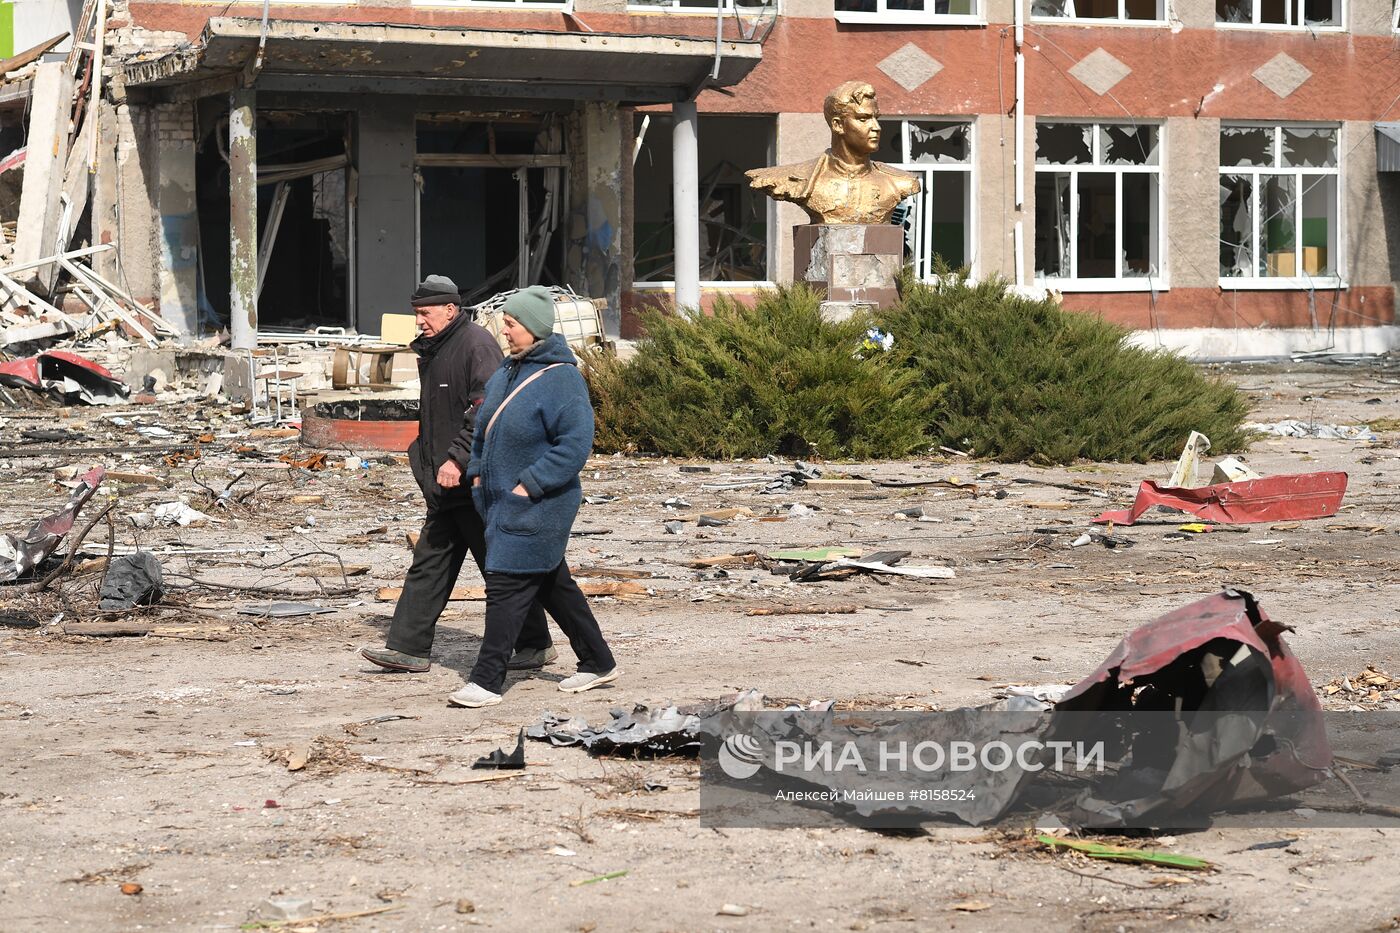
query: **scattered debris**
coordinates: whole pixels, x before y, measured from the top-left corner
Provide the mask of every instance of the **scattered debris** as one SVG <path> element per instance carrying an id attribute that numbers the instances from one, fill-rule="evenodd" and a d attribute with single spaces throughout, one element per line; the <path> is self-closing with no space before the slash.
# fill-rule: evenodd
<path id="1" fill-rule="evenodd" d="M 1185 444 L 1181 454 L 1167 483 L 1167 487 L 1180 488 L 1194 488 L 1199 485 L 1199 467 L 1202 460 L 1211 447 L 1209 438 L 1198 432 L 1192 430 Z"/>
<path id="2" fill-rule="evenodd" d="M 68 502 L 61 510 L 34 523 L 22 539 L 10 533 L 0 534 L 0 583 L 17 580 L 29 574 L 54 552 L 62 540 L 72 529 L 79 512 L 92 497 L 106 476 L 104 468 L 98 467 L 88 472 L 81 477 Z"/>
<path id="3" fill-rule="evenodd" d="M 1285 437 L 1354 440 L 1376 440 L 1377 436 L 1368 425 L 1343 425 L 1314 423 L 1293 419 L 1270 423 L 1249 423 L 1243 426 L 1248 430 L 1270 435 Z"/>
<path id="4" fill-rule="evenodd" d="M 473 769 L 519 770 L 526 767 L 524 751 L 524 729 L 520 729 L 517 739 L 517 745 L 513 752 L 508 754 L 499 748 L 488 755 L 478 759 L 471 765 Z"/>
<path id="5" fill-rule="evenodd" d="M 1223 484 L 1255 480 L 1264 478 L 1236 457 L 1226 457 L 1215 464 L 1212 479 L 1212 484 Z"/>
<path id="6" fill-rule="evenodd" d="M 1209 871 L 1215 869 L 1211 862 L 1196 857 L 1143 849 L 1138 849 L 1086 840 L 1060 838 L 1040 833 L 1035 837 L 1037 841 L 1053 849 L 1064 848 L 1097 859 L 1144 864 L 1156 867 L 1198 871 Z"/>
<path id="7" fill-rule="evenodd" d="M 111 405 L 123 403 L 129 394 L 129 389 L 106 369 L 76 354 L 67 351 L 53 350 L 31 357 L 0 363 L 0 385 L 25 388 L 46 393 L 64 404 Z"/>
<path id="8" fill-rule="evenodd" d="M 1106 511 L 1093 520 L 1096 524 L 1110 522 L 1119 525 L 1132 525 L 1153 506 L 1166 506 L 1212 521 L 1237 524 L 1327 517 L 1337 513 L 1346 490 L 1348 475 L 1342 471 L 1303 474 L 1281 475 L 1246 482 L 1211 485 L 1193 489 L 1161 487 L 1151 480 L 1143 481 L 1130 511 Z"/>
<path id="9" fill-rule="evenodd" d="M 268 603 L 254 604 L 242 607 L 237 610 L 238 614 L 268 618 L 289 618 L 332 613 L 337 609 L 312 604 L 292 602 L 270 602 Z"/>
<path id="10" fill-rule="evenodd" d="M 158 603 L 164 596 L 161 565 L 155 556 L 143 551 L 138 553 L 114 558 L 108 567 L 100 592 L 99 608 L 103 610 L 120 610 Z"/>

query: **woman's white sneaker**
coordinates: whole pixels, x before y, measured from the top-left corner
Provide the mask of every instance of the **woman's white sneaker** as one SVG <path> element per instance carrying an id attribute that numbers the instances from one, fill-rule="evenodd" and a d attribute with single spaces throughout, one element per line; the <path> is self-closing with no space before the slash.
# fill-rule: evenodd
<path id="1" fill-rule="evenodd" d="M 559 690 L 564 692 L 579 693 L 617 680 L 621 672 L 617 667 L 603 673 L 579 672 L 565 679 L 559 683 Z"/>
<path id="2" fill-rule="evenodd" d="M 499 694 L 493 693 L 478 685 L 468 682 L 460 689 L 449 696 L 449 702 L 457 706 L 469 708 L 477 708 L 495 705 L 500 703 L 503 697 Z"/>

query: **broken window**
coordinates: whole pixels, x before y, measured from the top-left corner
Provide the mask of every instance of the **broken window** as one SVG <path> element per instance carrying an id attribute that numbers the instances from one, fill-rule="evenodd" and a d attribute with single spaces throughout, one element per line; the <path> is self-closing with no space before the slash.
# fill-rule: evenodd
<path id="1" fill-rule="evenodd" d="M 639 9 L 654 10 L 698 10 L 715 11 L 717 7 L 716 0 L 628 0 L 628 6 Z M 734 9 L 734 0 L 723 0 L 722 7 L 726 11 Z"/>
<path id="2" fill-rule="evenodd" d="M 563 157 L 563 119 L 560 114 L 523 111 L 504 111 L 488 113 L 420 114 L 417 121 L 415 179 L 418 190 L 418 275 L 441 274 L 450 277 L 462 288 L 465 304 L 474 304 L 502 290 L 534 284 L 562 285 L 563 237 L 556 234 L 562 222 L 565 167 L 537 164 L 550 156 Z"/>
<path id="3" fill-rule="evenodd" d="M 1140 21 L 1162 21 L 1165 17 L 1163 7 L 1165 0 L 1032 0 L 1031 13 L 1033 17 L 1096 20 Z"/>
<path id="4" fill-rule="evenodd" d="M 1036 164 L 1086 164 L 1092 162 L 1092 124 L 1041 123 L 1036 126 Z"/>
<path id="5" fill-rule="evenodd" d="M 895 23 L 906 23 L 932 22 L 951 17 L 962 17 L 973 18 L 981 16 L 981 0 L 835 0 L 835 17 L 840 22 Z"/>
<path id="6" fill-rule="evenodd" d="M 920 176 L 921 192 L 905 201 L 897 210 L 893 221 L 905 227 L 906 260 L 913 264 L 916 276 L 927 279 L 937 275 L 940 264 L 954 270 L 973 264 L 973 125 L 966 120 L 893 119 L 882 121 L 881 149 L 874 157 Z"/>
<path id="7" fill-rule="evenodd" d="M 1343 0 L 1216 0 L 1216 20 L 1218 24 L 1272 28 L 1340 28 L 1342 24 Z"/>
<path id="8" fill-rule="evenodd" d="M 1310 285 L 1313 279 L 1336 277 L 1339 200 L 1336 126 L 1221 126 L 1220 227 L 1220 274 L 1223 279 L 1299 279 Z"/>
<path id="9" fill-rule="evenodd" d="M 1159 152 L 1161 128 L 1154 124 L 1058 123 L 1037 124 L 1034 249 L 1036 278 L 1105 283 L 1160 275 L 1161 207 Z"/>
<path id="10" fill-rule="evenodd" d="M 769 281 L 769 199 L 750 188 L 743 172 L 770 165 L 769 154 L 776 123 L 769 117 L 700 114 L 698 130 L 698 163 L 700 202 L 700 252 L 702 281 L 713 283 Z M 668 113 L 637 114 L 634 123 L 636 157 L 633 164 L 633 213 L 634 281 L 638 283 L 672 283 L 675 277 L 672 145 L 672 118 Z"/>

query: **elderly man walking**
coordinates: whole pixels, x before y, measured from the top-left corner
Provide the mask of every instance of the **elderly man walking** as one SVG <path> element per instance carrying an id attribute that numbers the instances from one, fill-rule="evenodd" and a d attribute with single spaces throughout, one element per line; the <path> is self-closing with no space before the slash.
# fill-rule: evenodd
<path id="1" fill-rule="evenodd" d="M 411 299 L 420 334 L 410 346 L 418 355 L 420 386 L 419 435 L 408 452 L 412 472 L 426 500 L 427 513 L 393 617 L 385 648 L 364 647 L 362 657 L 390 671 L 427 672 L 437 621 L 446 604 L 468 550 L 484 575 L 486 554 L 485 529 L 463 477 L 471 455 L 476 414 L 484 396 L 486 383 L 499 367 L 504 356 L 494 338 L 462 312 L 458 287 L 450 278 L 431 274 L 416 288 Z M 531 606 L 509 664 L 510 669 L 540 668 L 557 658 L 541 606 Z"/>

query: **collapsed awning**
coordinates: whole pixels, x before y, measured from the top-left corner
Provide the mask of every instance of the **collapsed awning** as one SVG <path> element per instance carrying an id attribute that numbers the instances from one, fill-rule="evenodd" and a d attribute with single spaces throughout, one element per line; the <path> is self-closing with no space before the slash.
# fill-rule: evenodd
<path id="1" fill-rule="evenodd" d="M 1375 124 L 1377 151 L 1377 170 L 1385 172 L 1400 172 L 1400 122 L 1380 122 Z"/>
<path id="2" fill-rule="evenodd" d="M 427 26 L 279 20 L 267 22 L 260 66 L 258 62 L 263 23 L 257 18 L 210 18 L 198 44 L 149 61 L 125 65 L 126 86 L 215 94 L 243 85 L 274 91 L 433 94 L 661 103 L 691 99 L 718 66 L 718 74 L 707 86 L 732 86 L 744 78 L 761 60 L 760 43 L 706 38 L 523 30 L 462 29 Z"/>

